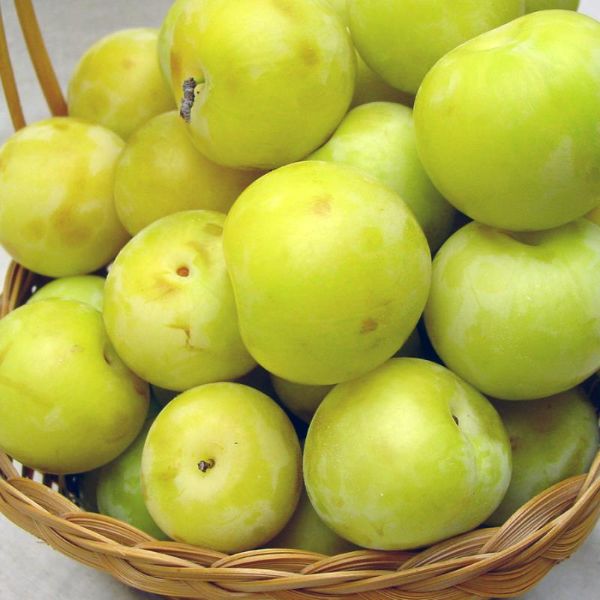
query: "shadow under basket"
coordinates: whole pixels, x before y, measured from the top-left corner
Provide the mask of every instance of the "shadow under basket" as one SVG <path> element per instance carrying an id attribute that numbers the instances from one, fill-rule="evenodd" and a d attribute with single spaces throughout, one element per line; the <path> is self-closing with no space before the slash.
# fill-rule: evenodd
<path id="1" fill-rule="evenodd" d="M 230 555 L 174 542 L 158 542 L 146 534 L 120 521 L 80 509 L 62 479 L 38 473 L 14 463 L 7 455 L 0 453 L 0 512 L 17 525 L 62 553 L 84 564 L 109 573 L 124 583 L 137 589 L 173 598 L 267 598 L 290 599 L 359 597 L 365 600 L 457 600 L 516 597 L 534 587 L 556 564 L 566 559 L 579 548 L 593 529 L 600 515 L 600 452 L 588 474 L 568 479 L 543 492 L 520 509 L 501 528 L 482 528 L 440 543 L 419 552 L 356 551 L 331 557 L 292 549 L 263 549 Z M 31 0 L 15 0 L 15 5 L 32 62 L 51 113 L 55 115 L 66 115 L 66 105 L 44 45 Z M 35 286 L 42 284 L 43 279 L 12 262 L 7 273 L 0 311 L 2 317 L 27 300 Z M 17 130 L 25 125 L 0 13 L 0 73 L 13 125 Z"/>

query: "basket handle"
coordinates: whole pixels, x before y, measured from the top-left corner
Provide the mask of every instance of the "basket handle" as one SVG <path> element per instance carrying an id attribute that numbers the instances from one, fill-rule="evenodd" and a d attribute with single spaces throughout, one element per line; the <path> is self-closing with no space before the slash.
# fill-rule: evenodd
<path id="1" fill-rule="evenodd" d="M 31 60 L 48 106 L 53 116 L 62 116 L 67 115 L 67 105 L 63 95 L 45 45 L 34 8 L 31 0 L 14 0 L 15 7 Z"/>
<path id="2" fill-rule="evenodd" d="M 1 9 L 0 5 L 0 77 L 14 130 L 18 130 L 26 125 L 10 57 Z"/>

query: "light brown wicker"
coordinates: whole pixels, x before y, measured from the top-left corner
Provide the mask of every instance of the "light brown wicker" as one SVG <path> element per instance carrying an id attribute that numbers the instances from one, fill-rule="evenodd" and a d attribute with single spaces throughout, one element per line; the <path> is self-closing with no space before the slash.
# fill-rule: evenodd
<path id="1" fill-rule="evenodd" d="M 501 528 L 483 528 L 441 543 L 418 553 L 359 551 L 331 557 L 290 549 L 265 549 L 230 555 L 172 542 L 157 542 L 144 533 L 112 518 L 83 511 L 60 492 L 65 489 L 56 477 L 37 474 L 12 462 L 7 455 L 0 453 L 0 511 L 16 524 L 64 554 L 82 563 L 107 572 L 123 582 L 138 589 L 170 597 L 223 599 L 268 597 L 289 600 L 312 598 L 327 599 L 354 596 L 367 600 L 461 600 L 492 597 L 507 598 L 522 594 L 537 584 L 551 568 L 571 555 L 591 532 L 600 514 L 600 452 L 588 474 L 571 478 L 545 491 L 523 507 Z M 66 107 L 44 46 L 30 0 L 15 0 L 28 48 L 51 112 L 56 115 L 65 113 Z M 14 263 L 8 269 L 0 310 L 2 317 L 25 301 L 40 278 Z M 0 72 L 14 126 L 18 128 L 25 124 L 18 97 L 0 14 Z"/>

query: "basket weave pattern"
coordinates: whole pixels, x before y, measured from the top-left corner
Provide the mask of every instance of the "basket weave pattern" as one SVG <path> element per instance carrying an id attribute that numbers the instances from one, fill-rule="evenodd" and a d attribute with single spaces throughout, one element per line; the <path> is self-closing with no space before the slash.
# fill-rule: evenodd
<path id="1" fill-rule="evenodd" d="M 493 597 L 506 598 L 521 595 L 533 587 L 558 563 L 569 557 L 591 532 L 600 516 L 600 451 L 588 474 L 570 478 L 545 491 L 520 509 L 501 528 L 483 528 L 438 544 L 420 552 L 393 552 L 357 551 L 331 557 L 290 549 L 264 549 L 230 555 L 174 542 L 157 542 L 146 534 L 124 523 L 99 514 L 85 512 L 58 491 L 65 488 L 55 476 L 42 476 L 39 483 L 32 470 L 16 466 L 7 455 L 0 452 L 0 512 L 16 524 L 64 554 L 84 564 L 109 573 L 126 584 L 138 589 L 169 597 L 226 599 L 267 597 L 288 600 L 312 598 L 329 599 L 354 596 L 369 600 L 462 600 Z M 43 43 L 31 0 L 14 0 L 31 57 L 51 112 L 55 115 L 65 114 L 66 106 Z M 40 278 L 12 262 L 7 274 L 0 309 L 0 318 L 26 301 Z M 25 125 L 0 14 L 0 73 L 15 130 Z"/>

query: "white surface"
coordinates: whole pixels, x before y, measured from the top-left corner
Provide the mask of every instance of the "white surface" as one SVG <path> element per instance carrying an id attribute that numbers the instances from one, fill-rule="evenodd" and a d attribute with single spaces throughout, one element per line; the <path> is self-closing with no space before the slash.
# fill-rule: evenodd
<path id="1" fill-rule="evenodd" d="M 5 600 L 79 600 L 84 597 L 90 600 L 149 600 L 155 597 L 125 588 L 110 577 L 68 559 L 19 529 L 0 515 L 0 599 Z M 36 5 L 45 39 L 63 87 L 80 54 L 98 37 L 120 28 L 138 26 L 158 26 L 170 4 L 169 0 L 124 0 L 120 1 L 82 0 L 37 0 Z M 571 559 L 553 570 L 536 589 L 524 596 L 525 600 L 597 600 L 600 596 L 600 527 L 597 527 L 583 548 Z M 45 117 L 48 113 L 40 94 L 16 25 L 12 3 L 7 0 L 0 0 L 19 86 L 27 103 L 27 120 L 32 121 Z M 4 104 L 0 99 L 0 141 L 6 139 L 12 129 Z M 600 0 L 582 0 L 581 10 L 600 19 Z M 9 259 L 0 248 L 0 276 L 4 274 Z"/>

